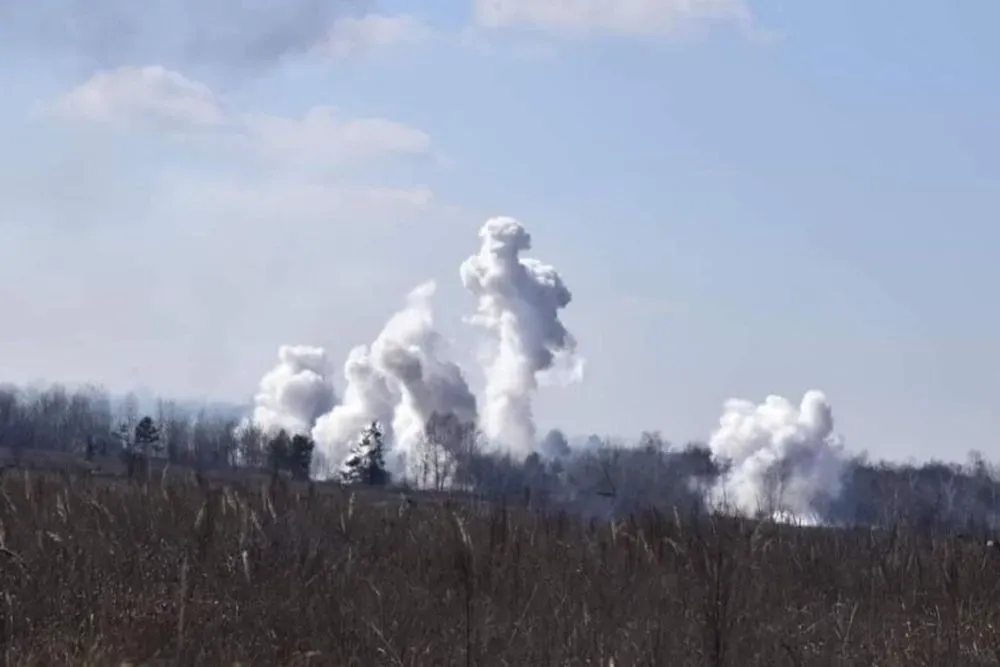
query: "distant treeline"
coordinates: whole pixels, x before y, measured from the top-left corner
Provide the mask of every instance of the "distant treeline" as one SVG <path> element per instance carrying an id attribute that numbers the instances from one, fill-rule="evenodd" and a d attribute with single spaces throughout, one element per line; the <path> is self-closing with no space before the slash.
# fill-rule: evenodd
<path id="1" fill-rule="evenodd" d="M 563 437 L 547 436 L 543 452 L 519 461 L 491 450 L 478 433 L 441 417 L 428 424 L 420 465 L 410 467 L 418 474 L 392 480 L 395 484 L 435 488 L 457 488 L 483 495 L 516 499 L 533 506 L 567 510 L 593 517 L 621 516 L 651 507 L 705 512 L 705 495 L 724 470 L 702 442 L 675 447 L 656 433 L 644 433 L 638 442 L 615 442 L 593 436 L 581 447 L 568 448 Z M 283 468 L 303 477 L 311 464 L 313 471 L 336 471 L 343 461 L 324 461 L 309 441 L 269 438 L 255 428 L 241 428 L 234 414 L 216 410 L 195 410 L 162 400 L 150 414 L 143 414 L 134 395 L 115 402 L 103 389 L 91 387 L 71 391 L 59 386 L 31 390 L 0 386 L 0 449 L 11 462 L 43 456 L 98 460 L 139 455 L 204 470 L 226 470 Z M 971 452 L 965 464 L 931 462 L 919 465 L 872 462 L 861 454 L 849 463 L 843 476 L 843 492 L 822 510 L 822 519 L 833 524 L 884 525 L 903 517 L 914 525 L 972 531 L 991 530 L 998 524 L 999 470 L 977 452 Z"/>

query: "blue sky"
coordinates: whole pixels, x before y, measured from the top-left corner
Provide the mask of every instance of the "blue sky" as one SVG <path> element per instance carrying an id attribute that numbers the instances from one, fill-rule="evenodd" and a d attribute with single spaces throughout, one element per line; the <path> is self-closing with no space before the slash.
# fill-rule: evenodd
<path id="1" fill-rule="evenodd" d="M 564 316 L 589 363 L 581 385 L 542 391 L 537 400 L 540 422 L 571 431 L 630 435 L 653 428 L 676 440 L 708 436 L 730 396 L 759 401 L 773 392 L 797 401 L 808 388 L 826 391 L 847 444 L 880 457 L 961 459 L 972 447 L 999 458 L 1000 314 L 993 295 L 999 282 L 1000 48 L 991 37 L 1000 15 L 997 3 L 890 3 L 697 0 L 689 5 L 703 17 L 682 17 L 668 0 L 635 0 L 631 17 L 602 0 L 569 2 L 506 0 L 490 25 L 468 0 L 435 3 L 381 3 L 305 38 L 274 61 L 240 62 L 240 49 L 216 59 L 169 48 L 101 49 L 51 41 L 25 28 L 3 48 L 0 82 L 7 92 L 0 118 L 0 311 L 9 316 L 0 334 L 0 374 L 4 380 L 97 381 L 119 390 L 140 384 L 178 395 L 247 398 L 281 343 L 321 343 L 339 364 L 349 348 L 372 338 L 409 289 L 428 277 L 438 280 L 439 323 L 474 383 L 473 332 L 459 321 L 474 305 L 457 280 L 458 264 L 476 250 L 478 228 L 490 215 L 514 215 L 533 233 L 536 256 L 558 267 L 575 297 Z M 335 107 L 312 126 L 302 121 L 311 108 Z M 355 119 L 382 119 L 390 124 L 349 125 Z"/>

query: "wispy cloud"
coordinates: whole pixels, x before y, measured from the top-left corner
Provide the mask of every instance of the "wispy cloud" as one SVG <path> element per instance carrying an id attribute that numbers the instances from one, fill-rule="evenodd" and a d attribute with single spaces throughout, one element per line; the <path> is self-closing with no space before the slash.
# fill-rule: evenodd
<path id="1" fill-rule="evenodd" d="M 317 46 L 318 52 L 340 59 L 355 57 L 408 44 L 416 44 L 427 40 L 433 33 L 432 29 L 420 19 L 409 14 L 389 15 L 371 13 L 357 17 L 346 17 L 336 21 L 325 37 Z"/>
<path id="2" fill-rule="evenodd" d="M 290 118 L 266 114 L 259 114 L 241 117 L 235 120 L 243 129 L 247 138 L 255 148 L 267 156 L 300 163 L 337 164 L 388 155 L 425 155 L 431 151 L 432 144 L 431 137 L 425 132 L 402 123 L 382 118 L 343 118 L 333 106 L 316 106 L 307 111 L 302 118 Z"/>
<path id="3" fill-rule="evenodd" d="M 125 129 L 156 131 L 183 138 L 206 137 L 228 146 L 248 151 L 257 157 L 305 166 L 334 166 L 391 155 L 429 155 L 432 149 L 432 138 L 424 131 L 393 120 L 378 117 L 358 118 L 343 117 L 335 107 L 323 105 L 312 107 L 299 118 L 257 112 L 239 113 L 228 111 L 225 102 L 205 84 L 160 66 L 144 67 L 123 67 L 97 73 L 58 99 L 49 109 L 63 118 Z"/>
<path id="4" fill-rule="evenodd" d="M 693 24 L 709 22 L 728 22 L 749 23 L 753 17 L 745 0 L 473 0 L 474 24 L 487 28 L 526 28 L 546 31 L 569 36 L 585 36 L 595 34 L 607 34 L 619 36 L 644 37 L 671 35 L 688 28 Z"/>
<path id="5" fill-rule="evenodd" d="M 51 109 L 65 118 L 94 122 L 124 125 L 134 128 L 182 130 L 205 126 L 222 126 L 230 121 L 211 88 L 206 85 L 160 66 L 125 67 L 99 72 L 61 97 Z"/>

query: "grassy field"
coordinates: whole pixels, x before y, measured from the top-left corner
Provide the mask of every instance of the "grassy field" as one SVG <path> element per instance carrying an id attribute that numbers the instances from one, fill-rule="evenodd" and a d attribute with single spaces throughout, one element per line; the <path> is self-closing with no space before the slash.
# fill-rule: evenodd
<path id="1" fill-rule="evenodd" d="M 0 483 L 0 644 L 6 665 L 123 664 L 232 665 L 679 665 L 799 666 L 810 665 L 917 666 L 1000 665 L 1000 561 L 978 541 L 916 536 L 903 530 L 884 533 L 791 528 L 733 520 L 693 521 L 653 514 L 613 524 L 585 523 L 571 517 L 445 501 L 400 502 L 399 496 L 274 485 L 232 486 L 171 480 L 140 483 L 7 470 Z"/>

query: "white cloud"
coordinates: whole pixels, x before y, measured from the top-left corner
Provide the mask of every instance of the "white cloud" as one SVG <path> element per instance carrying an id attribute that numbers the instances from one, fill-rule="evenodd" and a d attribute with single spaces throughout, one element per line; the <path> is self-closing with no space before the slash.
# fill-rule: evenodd
<path id="1" fill-rule="evenodd" d="M 182 75 L 159 66 L 123 67 L 98 73 L 66 94 L 56 105 L 55 111 L 64 116 L 89 121 L 155 127 L 161 129 L 172 129 L 220 125 L 226 122 L 226 114 L 213 92 L 204 84 L 187 78 Z"/>
<path id="2" fill-rule="evenodd" d="M 490 28 L 527 27 L 570 35 L 603 33 L 621 36 L 660 36 L 673 33 L 692 22 L 709 21 L 727 21 L 748 22 L 752 16 L 744 0 L 474 0 L 474 21 L 480 26 Z"/>
<path id="3" fill-rule="evenodd" d="M 315 106 L 301 118 L 296 119 L 263 114 L 243 117 L 240 121 L 250 142 L 266 155 L 302 163 L 336 164 L 390 154 L 416 155 L 430 153 L 431 139 L 427 133 L 398 122 L 380 118 L 345 119 L 340 117 L 336 109 L 328 106 Z"/>
<path id="4" fill-rule="evenodd" d="M 213 138 L 220 145 L 247 150 L 262 157 L 308 166 L 331 166 L 388 155 L 422 155 L 431 153 L 431 137 L 421 130 L 384 118 L 343 118 L 334 107 L 321 105 L 308 109 L 300 119 L 264 113 L 229 113 L 217 95 L 205 84 L 159 66 L 123 67 L 97 73 L 62 97 L 55 105 L 55 111 L 62 117 L 132 129 L 136 128 L 166 132 L 177 138 Z"/>
<path id="5" fill-rule="evenodd" d="M 407 14 L 397 15 L 368 14 L 360 17 L 348 17 L 335 21 L 326 38 L 319 46 L 320 51 L 336 58 L 348 58 L 399 45 L 418 43 L 428 38 L 431 32 L 430 28 L 418 18 Z"/>

